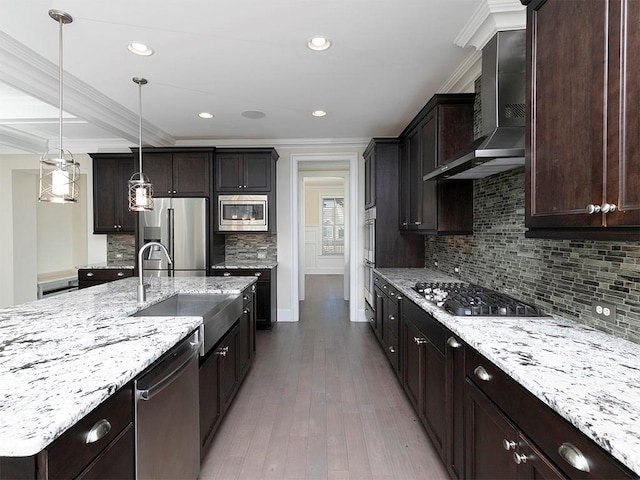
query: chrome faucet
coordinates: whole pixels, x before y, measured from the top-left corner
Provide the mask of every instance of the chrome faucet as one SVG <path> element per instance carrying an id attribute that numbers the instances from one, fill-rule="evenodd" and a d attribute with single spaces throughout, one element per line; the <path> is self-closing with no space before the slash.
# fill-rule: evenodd
<path id="1" fill-rule="evenodd" d="M 143 254 L 145 250 L 151 247 L 159 247 L 161 251 L 163 251 L 167 258 L 169 264 L 172 265 L 172 260 L 166 248 L 161 242 L 152 241 L 145 244 L 139 249 L 138 256 L 139 284 L 137 288 L 137 300 L 139 305 L 146 301 L 146 286 L 143 281 L 144 276 L 143 267 Z"/>

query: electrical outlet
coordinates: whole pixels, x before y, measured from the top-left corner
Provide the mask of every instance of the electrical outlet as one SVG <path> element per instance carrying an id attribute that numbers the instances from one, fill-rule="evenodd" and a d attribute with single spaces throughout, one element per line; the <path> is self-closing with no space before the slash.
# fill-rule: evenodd
<path id="1" fill-rule="evenodd" d="M 616 316 L 616 306 L 610 303 L 596 300 L 592 300 L 592 311 L 596 317 L 601 319 L 608 320 L 614 320 Z"/>
<path id="2" fill-rule="evenodd" d="M 434 263 L 433 261 L 434 267 L 438 267 L 438 261 L 434 261 Z"/>
<path id="3" fill-rule="evenodd" d="M 454 272 L 456 273 L 460 273 L 460 269 L 461 271 L 460 267 L 454 267 Z"/>
<path id="4" fill-rule="evenodd" d="M 266 259 L 266 252 L 264 251 L 258 251 L 257 254 L 257 258 L 260 259 Z"/>

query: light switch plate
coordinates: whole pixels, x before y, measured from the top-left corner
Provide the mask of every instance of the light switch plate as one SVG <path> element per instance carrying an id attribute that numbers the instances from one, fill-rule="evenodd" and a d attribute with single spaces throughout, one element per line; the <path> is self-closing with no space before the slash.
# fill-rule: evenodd
<path id="1" fill-rule="evenodd" d="M 606 302 L 597 300 L 592 300 L 592 311 L 596 317 L 605 320 L 615 320 L 616 316 L 616 305 Z"/>

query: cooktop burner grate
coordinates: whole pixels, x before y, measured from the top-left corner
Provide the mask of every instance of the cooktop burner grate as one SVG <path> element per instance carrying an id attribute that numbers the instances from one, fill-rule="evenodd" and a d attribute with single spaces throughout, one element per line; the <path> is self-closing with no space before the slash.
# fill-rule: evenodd
<path id="1" fill-rule="evenodd" d="M 417 282 L 414 289 L 429 301 L 443 308 L 452 315 L 461 316 L 494 316 L 517 317 L 535 317 L 546 316 L 539 307 L 520 301 L 502 293 L 473 284 L 450 282 L 441 282 L 429 283 Z"/>

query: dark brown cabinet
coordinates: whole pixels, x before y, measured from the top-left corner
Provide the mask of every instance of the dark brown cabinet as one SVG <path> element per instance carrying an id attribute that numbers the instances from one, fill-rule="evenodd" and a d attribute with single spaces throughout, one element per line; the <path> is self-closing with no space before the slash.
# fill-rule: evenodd
<path id="1" fill-rule="evenodd" d="M 278 155 L 274 148 L 267 149 L 217 149 L 215 156 L 215 171 L 214 175 L 215 183 L 215 189 L 216 193 L 271 192 L 276 173 L 276 163 Z"/>
<path id="2" fill-rule="evenodd" d="M 81 289 L 125 278 L 132 277 L 134 272 L 133 268 L 107 268 L 103 269 L 95 268 L 88 268 L 84 269 L 78 269 L 78 288 Z"/>
<path id="3" fill-rule="evenodd" d="M 587 2 L 576 0 L 527 1 L 528 42 L 527 107 L 528 112 L 526 156 L 526 225 L 529 229 L 528 236 L 568 238 L 640 239 L 640 135 L 640 90 L 634 87 L 640 83 L 640 66 L 634 57 L 640 46 L 640 33 L 636 27 L 640 21 L 640 2 L 624 0 L 595 0 Z"/>
<path id="4" fill-rule="evenodd" d="M 258 279 L 256 283 L 255 300 L 254 304 L 256 328 L 261 329 L 271 329 L 277 320 L 277 266 L 270 269 L 226 268 L 222 269 L 218 268 L 211 268 L 211 276 L 256 276 Z"/>
<path id="5" fill-rule="evenodd" d="M 159 197 L 209 197 L 211 193 L 211 166 L 214 148 L 200 148 L 194 147 L 189 149 L 169 148 L 157 148 L 143 149 L 143 171 L 153 185 L 154 196 Z M 138 150 L 132 149 L 137 156 Z"/>
<path id="6" fill-rule="evenodd" d="M 254 307 L 255 303 L 254 298 L 256 294 L 255 284 L 243 294 L 243 310 L 239 322 L 238 362 L 239 364 L 238 370 L 241 377 L 245 376 L 252 363 L 255 353 L 255 312 Z"/>
<path id="7" fill-rule="evenodd" d="M 396 289 L 388 284 L 380 277 L 375 274 L 374 283 L 375 307 L 374 319 L 376 320 L 372 323 L 373 330 L 399 379 L 401 370 L 399 339 L 400 337 L 400 314 L 402 297 Z"/>
<path id="8" fill-rule="evenodd" d="M 441 324 L 411 301 L 403 302 L 402 320 L 403 350 L 402 356 L 403 374 L 403 386 L 417 414 L 431 439 L 436 450 L 444 460 L 445 452 L 446 424 L 446 384 L 445 331 Z"/>
<path id="9" fill-rule="evenodd" d="M 365 208 L 375 206 L 375 266 L 380 267 L 424 267 L 424 238 L 410 235 L 403 235 L 396 226 L 399 222 L 400 204 L 400 194 L 398 189 L 400 169 L 399 156 L 399 144 L 397 139 L 373 138 L 367 147 L 363 155 L 365 159 L 365 176 L 369 184 L 365 183 L 365 195 L 369 194 L 369 204 L 365 203 Z"/>
<path id="10" fill-rule="evenodd" d="M 446 331 L 447 340 L 445 354 L 446 364 L 445 395 L 445 417 L 446 427 L 444 460 L 451 478 L 459 480 L 465 478 L 464 471 L 464 459 L 465 455 L 464 442 L 464 395 L 465 373 L 464 354 L 465 350 L 464 343 L 453 333 Z"/>
<path id="11" fill-rule="evenodd" d="M 134 160 L 132 154 L 97 154 L 91 154 L 93 165 L 93 194 L 94 234 L 117 233 L 135 233 L 135 213 L 128 210 L 128 182 L 135 171 Z"/>
<path id="12" fill-rule="evenodd" d="M 400 208 L 399 227 L 404 231 L 425 234 L 467 234 L 473 231 L 473 180 L 452 180 L 422 181 L 423 175 L 441 165 L 473 141 L 473 110 L 474 94 L 443 94 L 434 96 L 401 134 L 400 157 L 401 172 L 400 177 Z"/>

